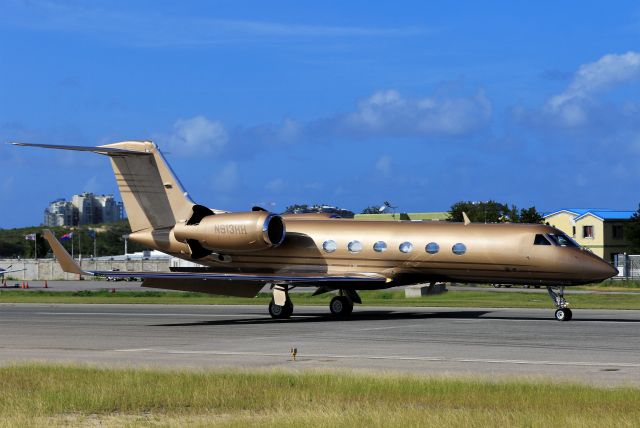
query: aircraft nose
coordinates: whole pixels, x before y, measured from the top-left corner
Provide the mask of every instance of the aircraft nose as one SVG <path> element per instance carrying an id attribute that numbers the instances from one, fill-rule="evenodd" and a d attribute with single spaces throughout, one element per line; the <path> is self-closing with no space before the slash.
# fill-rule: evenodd
<path id="1" fill-rule="evenodd" d="M 619 270 L 615 267 L 607 263 L 605 263 L 605 264 L 608 269 L 607 276 L 607 278 L 610 278 L 619 274 Z"/>
<path id="2" fill-rule="evenodd" d="M 589 258 L 588 262 L 584 264 L 585 273 L 588 275 L 589 279 L 596 281 L 603 281 L 614 276 L 618 275 L 618 269 L 614 267 L 610 264 L 599 258 L 593 257 L 594 258 Z"/>

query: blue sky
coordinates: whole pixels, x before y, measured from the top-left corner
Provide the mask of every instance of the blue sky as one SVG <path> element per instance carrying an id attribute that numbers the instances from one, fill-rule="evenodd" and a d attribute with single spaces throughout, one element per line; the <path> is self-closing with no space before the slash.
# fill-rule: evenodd
<path id="1" fill-rule="evenodd" d="M 457 200 L 496 200 L 547 210 L 569 207 L 636 208 L 640 199 L 640 6 L 637 2 L 496 2 L 395 2 L 91 1 L 2 0 L 0 18 L 0 141 L 92 145 L 130 139 L 154 139 L 165 153 L 173 168 L 196 201 L 215 208 L 245 210 L 257 203 L 279 212 L 292 203 L 329 203 L 357 211 L 387 200 L 404 212 L 445 210 Z M 0 228 L 40 224 L 44 209 L 51 200 L 84 191 L 118 194 L 107 158 L 95 155 L 19 148 L 0 145 Z"/>

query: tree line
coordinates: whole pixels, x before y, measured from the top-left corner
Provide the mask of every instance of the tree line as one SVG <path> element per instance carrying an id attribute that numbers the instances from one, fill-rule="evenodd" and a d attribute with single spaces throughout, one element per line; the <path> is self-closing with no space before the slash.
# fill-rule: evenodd
<path id="1" fill-rule="evenodd" d="M 54 227 L 50 228 L 58 239 L 69 233 L 73 233 L 74 254 L 81 253 L 85 258 L 94 255 L 94 242 L 90 230 L 95 230 L 97 257 L 124 254 L 124 243 L 122 236 L 132 232 L 127 220 L 117 222 L 77 227 Z M 453 204 L 448 211 L 449 221 L 462 222 L 464 211 L 472 222 L 485 223 L 515 222 L 522 223 L 544 223 L 543 215 L 534 206 L 518 209 L 515 205 L 488 200 L 479 202 L 469 201 L 460 201 Z M 35 248 L 38 257 L 51 257 L 51 250 L 42 236 L 42 226 L 11 229 L 0 229 L 0 258 L 34 258 L 34 241 L 25 239 L 27 235 L 36 234 Z M 285 213 L 321 212 L 327 210 L 346 218 L 353 217 L 353 212 L 342 208 L 330 207 L 324 204 L 295 204 L 287 207 Z M 625 227 L 625 237 L 633 246 L 633 252 L 640 252 L 640 206 Z M 142 251 L 148 248 L 129 240 L 128 245 L 128 253 Z M 380 213 L 380 206 L 372 205 L 362 210 L 362 213 Z M 61 241 L 64 247 L 71 253 L 71 239 Z"/>
<path id="2" fill-rule="evenodd" d="M 488 223 L 513 222 L 514 223 L 530 223 L 532 224 L 543 223 L 544 219 L 534 206 L 527 208 L 518 209 L 516 206 L 490 200 L 481 202 L 467 201 L 459 201 L 452 205 L 448 212 L 450 216 L 449 221 L 459 222 L 463 222 L 463 212 L 467 214 L 471 222 Z"/>
<path id="3" fill-rule="evenodd" d="M 116 222 L 77 227 L 49 227 L 58 239 L 69 233 L 73 233 L 72 238 L 60 242 L 70 253 L 72 245 L 71 241 L 73 238 L 73 249 L 76 256 L 80 253 L 85 257 L 91 257 L 94 253 L 94 242 L 91 230 L 95 231 L 97 256 L 107 256 L 124 254 L 124 241 L 121 236 L 131 233 L 128 221 L 124 220 Z M 33 227 L 10 229 L 0 229 L 0 258 L 34 258 L 34 249 L 37 253 L 38 258 L 47 257 L 52 257 L 51 250 L 48 244 L 42 236 L 42 226 L 33 226 Z M 128 253 L 142 251 L 148 248 L 128 240 Z M 34 241 L 25 239 L 30 234 L 36 234 L 35 247 Z"/>

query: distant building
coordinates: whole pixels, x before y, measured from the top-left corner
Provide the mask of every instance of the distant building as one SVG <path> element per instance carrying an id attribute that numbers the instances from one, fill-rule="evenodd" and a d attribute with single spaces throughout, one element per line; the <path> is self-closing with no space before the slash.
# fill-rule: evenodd
<path id="1" fill-rule="evenodd" d="M 333 206 L 325 205 L 320 205 L 316 204 L 311 206 L 305 205 L 294 205 L 288 208 L 285 214 L 296 214 L 319 213 L 325 213 L 334 214 L 339 217 L 346 218 L 354 218 L 354 213 L 348 210 Z"/>
<path id="2" fill-rule="evenodd" d="M 49 207 L 44 211 L 44 222 L 45 226 L 59 226 L 72 225 L 77 223 L 74 207 L 71 202 L 63 199 L 59 199 L 50 203 Z"/>
<path id="3" fill-rule="evenodd" d="M 626 225 L 636 211 L 627 211 L 603 209 L 562 209 L 544 215 L 545 222 L 561 230 L 578 242 L 582 246 L 589 249 L 606 261 L 615 262 L 618 254 L 626 253 L 632 248 L 625 234 Z"/>
<path id="4" fill-rule="evenodd" d="M 357 220 L 386 220 L 425 221 L 446 221 L 450 219 L 450 216 L 448 212 L 425 212 L 421 213 L 391 213 L 369 214 L 357 214 L 353 217 Z"/>
<path id="5" fill-rule="evenodd" d="M 44 224 L 47 226 L 68 226 L 82 224 L 94 224 L 118 221 L 124 218 L 123 202 L 117 202 L 112 195 L 95 195 L 92 193 L 83 193 L 81 194 L 73 195 L 71 201 L 60 199 L 53 201 L 45 211 L 44 216 Z"/>

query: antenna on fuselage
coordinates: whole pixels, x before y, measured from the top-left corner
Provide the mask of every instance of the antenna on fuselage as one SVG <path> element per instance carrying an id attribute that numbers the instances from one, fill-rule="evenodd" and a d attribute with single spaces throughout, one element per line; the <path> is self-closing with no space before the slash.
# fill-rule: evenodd
<path id="1" fill-rule="evenodd" d="M 382 214 L 387 212 L 390 210 L 392 210 L 392 216 L 395 221 L 395 208 L 396 210 L 397 206 L 392 206 L 389 201 L 385 201 L 382 206 L 378 209 L 378 212 Z"/>
<path id="2" fill-rule="evenodd" d="M 462 214 L 465 226 L 470 224 L 471 222 L 467 214 L 463 210 Z"/>

